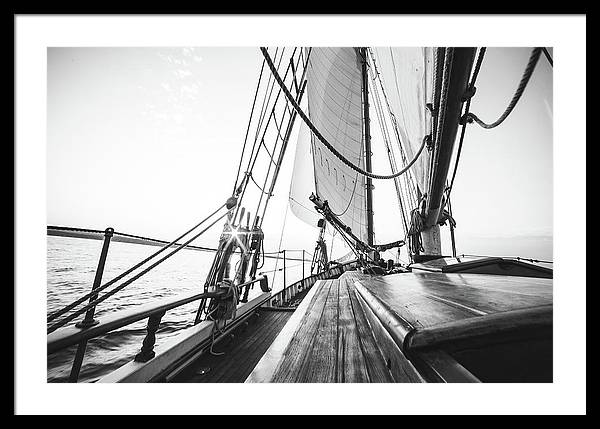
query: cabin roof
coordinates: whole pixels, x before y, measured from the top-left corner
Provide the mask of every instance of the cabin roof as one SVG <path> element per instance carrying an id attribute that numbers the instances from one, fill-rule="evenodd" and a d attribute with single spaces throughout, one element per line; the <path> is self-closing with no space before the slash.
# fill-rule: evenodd
<path id="1" fill-rule="evenodd" d="M 425 262 L 410 264 L 412 270 L 433 272 L 456 273 L 460 272 L 478 274 L 492 274 L 510 276 L 553 278 L 553 270 L 538 264 L 524 262 L 515 258 L 474 256 L 466 256 L 462 257 L 444 257 L 431 260 Z"/>
<path id="2" fill-rule="evenodd" d="M 379 276 L 346 271 L 339 279 L 317 282 L 246 381 L 253 382 L 347 382 L 390 381 L 403 382 L 426 381 L 478 381 L 477 377 L 462 366 L 450 353 L 463 357 L 462 350 L 501 343 L 513 348 L 503 352 L 515 357 L 517 367 L 527 357 L 536 355 L 517 341 L 539 341 L 545 351 L 551 345 L 552 315 L 552 279 L 515 276 L 420 271 Z M 514 371 L 498 375 L 503 362 L 492 361 L 489 354 L 475 363 L 488 362 L 487 368 L 477 370 L 487 378 L 510 376 Z M 546 377 L 552 365 L 544 365 L 540 377 Z"/>

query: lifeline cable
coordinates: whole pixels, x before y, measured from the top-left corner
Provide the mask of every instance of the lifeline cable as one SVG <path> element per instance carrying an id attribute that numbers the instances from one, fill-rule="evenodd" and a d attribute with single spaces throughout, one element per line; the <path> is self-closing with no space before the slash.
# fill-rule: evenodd
<path id="1" fill-rule="evenodd" d="M 186 242 L 180 247 L 171 252 L 123 283 L 117 286 L 100 297 L 93 300 L 86 305 L 65 318 L 58 321 L 47 329 L 47 333 L 50 333 L 66 324 L 89 309 L 96 306 L 139 278 L 174 254 L 178 252 L 209 229 L 226 216 L 229 212 L 225 212 L 209 225 Z M 91 292 L 88 296 L 98 293 L 101 288 L 97 288 Z M 108 284 L 100 287 L 104 289 L 110 285 Z"/>
<path id="2" fill-rule="evenodd" d="M 84 301 L 93 295 L 96 295 L 100 292 L 132 272 L 173 245 L 176 244 L 181 246 L 177 249 L 181 249 L 186 246 L 190 242 L 179 245 L 177 242 L 197 228 L 221 210 L 228 203 L 225 203 L 218 208 L 200 222 L 180 236 L 137 264 L 122 273 L 108 282 L 89 292 L 70 304 L 59 310 L 51 314 L 47 318 L 47 322 L 49 322 L 64 314 Z"/>

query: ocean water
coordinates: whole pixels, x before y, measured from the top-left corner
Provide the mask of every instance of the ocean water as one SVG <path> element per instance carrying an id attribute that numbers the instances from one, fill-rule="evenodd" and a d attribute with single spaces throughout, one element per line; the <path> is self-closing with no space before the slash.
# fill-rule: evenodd
<path id="1" fill-rule="evenodd" d="M 96 310 L 96 318 L 100 319 L 107 314 L 185 292 L 202 290 L 205 278 L 212 263 L 214 253 L 184 249 L 101 304 Z M 47 236 L 47 314 L 63 307 L 91 290 L 103 241 L 93 239 Z M 93 382 L 133 359 L 138 352 L 145 337 L 147 318 L 88 342 L 79 380 L 83 382 Z M 468 241 L 460 241 L 459 252 L 504 256 L 519 256 L 546 259 L 552 259 L 552 237 L 536 237 L 526 240 L 520 239 Z M 157 246 L 116 242 L 111 241 L 102 282 L 103 284 L 158 250 Z M 162 319 L 157 335 L 157 345 L 193 324 L 198 302 L 193 302 L 167 312 Z M 47 382 L 67 382 L 77 346 L 73 346 L 47 357 Z M 266 259 L 261 271 L 267 273 L 270 285 L 275 293 L 283 288 L 282 260 Z M 297 261 L 287 261 L 286 285 L 303 278 L 302 263 Z M 249 299 L 261 292 L 257 284 L 250 292 Z M 309 275 L 310 263 L 305 263 L 305 275 Z M 288 253 L 288 257 L 299 258 L 302 252 L 295 254 Z M 83 315 L 69 323 L 74 324 L 82 319 Z"/>
<path id="2" fill-rule="evenodd" d="M 185 292 L 202 290 L 205 278 L 212 263 L 214 253 L 184 249 L 99 305 L 96 311 L 96 318 L 100 319 L 108 314 Z M 103 241 L 93 239 L 47 236 L 47 314 L 63 307 L 91 290 Z M 139 350 L 146 333 L 147 318 L 88 342 L 79 378 L 79 382 L 93 382 L 133 359 Z M 158 250 L 157 246 L 116 242 L 110 243 L 102 284 L 106 282 Z M 168 311 L 162 319 L 157 335 L 157 345 L 193 324 L 199 302 L 194 302 Z M 47 357 L 47 382 L 67 382 L 77 346 L 72 346 Z M 268 272 L 275 269 L 276 259 L 266 259 L 261 271 L 267 273 L 272 290 L 276 292 L 283 287 L 282 260 L 277 261 L 278 272 Z M 302 278 L 302 263 L 297 261 L 287 261 L 286 285 Z M 250 292 L 249 299 L 261 292 L 257 284 Z M 306 276 L 311 266 L 308 262 L 305 266 Z M 82 319 L 83 315 L 69 323 L 74 324 Z"/>

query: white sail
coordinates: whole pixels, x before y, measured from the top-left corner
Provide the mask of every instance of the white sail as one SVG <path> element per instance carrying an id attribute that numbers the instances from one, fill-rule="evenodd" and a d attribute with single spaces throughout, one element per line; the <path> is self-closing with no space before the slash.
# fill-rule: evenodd
<path id="1" fill-rule="evenodd" d="M 307 88 L 308 114 L 312 123 L 320 132 L 340 153 L 354 164 L 364 169 L 364 151 L 361 60 L 355 48 L 311 48 L 307 73 Z M 305 192 L 299 192 L 297 184 L 301 179 L 299 169 L 311 168 L 313 172 L 315 194 L 322 200 L 326 200 L 332 210 L 345 225 L 349 226 L 354 234 L 367 242 L 365 194 L 365 178 L 344 164 L 335 156 L 311 133 L 311 146 L 312 164 L 308 159 L 298 158 L 298 151 L 290 195 L 290 203 L 295 214 L 301 219 L 307 221 L 308 215 L 305 208 L 300 205 L 312 206 Z"/>
<path id="2" fill-rule="evenodd" d="M 290 186 L 289 202 L 292 213 L 299 219 L 312 226 L 316 227 L 318 221 L 322 216 L 317 212 L 309 198 L 311 193 L 315 192 L 315 182 L 314 169 L 312 161 L 312 142 L 310 129 L 300 120 L 294 165 Z"/>
<path id="3" fill-rule="evenodd" d="M 372 49 L 374 54 L 382 82 L 392 111 L 395 117 L 402 146 L 408 160 L 412 159 L 421 147 L 424 137 L 431 132 L 431 116 L 426 106 L 427 103 L 432 103 L 433 91 L 434 48 L 415 47 L 389 48 L 378 47 Z M 430 166 L 430 159 L 429 152 L 425 150 L 411 169 L 421 193 L 426 192 Z"/>

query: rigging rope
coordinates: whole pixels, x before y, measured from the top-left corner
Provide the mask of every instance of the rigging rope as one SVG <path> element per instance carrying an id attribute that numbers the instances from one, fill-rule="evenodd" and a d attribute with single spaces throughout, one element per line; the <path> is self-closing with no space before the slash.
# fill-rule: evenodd
<path id="1" fill-rule="evenodd" d="M 261 82 L 264 69 L 265 61 L 263 60 L 254 97 L 251 110 L 244 141 L 239 163 L 236 175 L 236 178 L 233 189 L 233 193 L 237 189 L 238 185 L 239 176 L 243 162 L 244 155 L 246 147 L 248 137 L 253 115 Z"/>
<path id="2" fill-rule="evenodd" d="M 267 115 L 268 107 L 271 106 L 271 98 L 275 85 L 274 79 L 271 88 L 267 88 L 266 91 L 269 92 L 269 96 L 267 100 L 265 92 L 265 100 L 262 101 L 264 105 L 261 114 L 262 116 L 257 127 L 255 139 L 250 156 L 248 160 L 248 165 L 246 170 L 251 172 L 256 164 L 260 152 L 261 144 L 255 146 L 262 129 L 262 135 L 261 140 L 264 140 L 268 127 L 274 115 L 269 114 L 263 130 L 263 120 Z M 248 182 L 247 180 L 240 184 L 239 198 L 240 202 L 244 197 Z M 275 110 L 282 91 L 280 87 L 271 108 L 271 113 Z M 286 79 L 291 68 L 291 63 L 288 62 L 288 64 L 285 70 L 284 79 Z M 279 59 L 278 68 L 282 60 L 285 48 L 284 48 Z M 272 152 L 274 153 L 280 139 L 276 139 L 275 145 Z M 259 208 L 258 206 L 255 212 L 257 217 L 259 212 Z M 292 53 L 292 58 L 297 49 L 296 47 Z M 269 76 L 269 82 L 271 82 L 272 73 Z M 265 179 L 265 185 L 268 178 L 268 174 Z M 259 227 L 262 223 L 262 217 L 260 223 Z M 242 206 L 239 203 L 238 208 Z M 274 66 L 272 62 L 270 66 Z M 237 216 L 237 210 L 235 214 Z"/>
<path id="3" fill-rule="evenodd" d="M 277 272 L 278 265 L 279 259 L 279 255 L 281 252 L 281 246 L 287 219 L 288 211 L 290 205 L 286 203 L 286 209 L 285 213 L 282 227 L 280 237 L 279 243 L 278 247 L 277 258 L 275 262 L 275 269 L 272 280 L 273 288 L 275 285 L 275 280 Z"/>
<path id="4" fill-rule="evenodd" d="M 465 105 L 465 111 L 463 118 L 468 116 L 472 98 L 476 90 L 475 84 L 483 61 L 486 50 L 486 48 L 482 47 L 479 52 L 471 81 L 467 89 L 465 96 L 467 99 Z M 467 120 L 461 120 L 462 126 L 453 173 L 449 186 L 447 187 L 448 191 L 447 199 L 449 200 L 451 191 L 456 175 L 459 162 L 464 140 L 467 123 Z"/>
<path id="5" fill-rule="evenodd" d="M 449 197 L 450 196 L 449 192 L 447 196 L 448 212 L 448 217 L 451 237 L 452 251 L 453 258 L 454 257 L 456 257 L 456 243 L 454 230 L 456 226 L 456 222 L 453 217 L 452 212 L 451 201 Z"/>
<path id="6" fill-rule="evenodd" d="M 299 115 L 317 138 L 342 162 L 355 171 L 365 176 L 375 179 L 392 179 L 401 175 L 407 171 L 417 160 L 422 152 L 429 135 L 425 137 L 419 150 L 411 162 L 397 173 L 389 175 L 382 175 L 376 174 L 366 171 L 352 163 L 333 147 L 321 134 L 312 123 L 295 100 L 285 85 L 278 73 L 266 49 L 262 47 L 260 48 L 275 79 L 292 105 Z"/>
<path id="7" fill-rule="evenodd" d="M 490 124 L 484 122 L 473 113 L 468 113 L 465 117 L 465 121 L 470 123 L 474 121 L 475 122 L 482 127 L 486 129 L 491 129 L 496 127 L 502 123 L 510 114 L 520 99 L 534 71 L 542 52 L 542 48 L 534 48 L 531 53 L 528 63 L 524 71 L 520 82 L 511 101 L 501 116 L 494 122 Z"/>
<path id="8" fill-rule="evenodd" d="M 357 260 L 362 267 L 366 268 L 367 264 L 361 256 L 364 256 L 365 258 L 369 258 L 368 254 L 364 252 L 359 252 L 356 247 L 345 234 L 345 231 L 342 231 L 339 226 L 333 223 L 333 227 L 337 230 L 341 237 L 343 238 L 347 245 L 357 258 Z"/>
<path id="9" fill-rule="evenodd" d="M 263 194 L 269 195 L 269 192 L 265 191 L 255 180 L 251 172 L 249 172 L 247 173 L 251 180 L 256 186 Z M 270 195 L 272 195 L 271 193 Z"/>
<path id="10" fill-rule="evenodd" d="M 542 49 L 545 56 L 547 60 L 551 67 L 553 67 L 553 60 L 549 53 L 548 49 L 544 47 Z"/>
<path id="11" fill-rule="evenodd" d="M 512 259 L 528 261 L 530 262 L 537 263 L 553 264 L 553 261 L 548 261 L 529 258 L 518 257 L 508 256 L 497 256 L 483 255 L 465 254 L 461 254 L 460 257 L 478 257 L 495 258 Z"/>
<path id="12" fill-rule="evenodd" d="M 383 81 L 378 70 L 376 61 L 377 53 L 370 48 L 369 49 L 370 57 L 371 57 L 376 76 L 379 81 L 379 87 L 384 98 L 398 147 L 403 163 L 407 163 L 406 155 L 402 144 L 402 140 L 400 136 L 399 125 L 390 103 L 383 85 Z M 416 205 L 416 187 L 411 172 L 407 172 L 403 177 L 403 182 L 406 193 L 403 192 L 403 197 L 407 199 L 407 205 L 412 206 Z"/>
<path id="13" fill-rule="evenodd" d="M 281 119 L 281 123 L 283 127 L 285 115 L 289 113 L 285 129 L 284 137 L 281 137 L 280 129 L 278 127 L 278 135 L 282 142 L 282 146 L 279 152 L 278 159 L 275 169 L 271 178 L 271 182 L 269 188 L 269 194 L 266 199 L 263 206 L 259 226 L 262 226 L 266 215 L 267 208 L 278 178 L 290 137 L 292 132 L 296 117 L 296 112 L 291 109 L 287 100 L 284 105 L 285 109 Z M 300 103 L 302 99 L 306 86 L 305 75 L 307 71 L 307 63 L 313 48 L 308 50 L 308 53 L 305 61 L 302 48 L 294 68 L 294 56 L 296 49 L 292 52 L 289 63 L 292 70 L 292 77 L 293 81 L 296 85 L 296 92 L 297 102 Z M 302 60 L 303 70 L 300 82 L 304 82 L 298 87 L 296 73 Z M 258 213 L 262 200 L 262 194 L 257 206 L 256 211 Z M 268 174 L 264 182 L 265 189 L 267 185 Z M 277 124 L 274 117 L 275 124 Z"/>
<path id="14" fill-rule="evenodd" d="M 373 68 L 369 68 L 370 72 L 375 76 L 372 77 L 373 83 L 373 91 L 372 91 L 376 113 L 382 132 L 383 139 L 388 153 L 388 157 L 392 173 L 397 172 L 397 165 L 390 141 L 390 136 L 385 119 L 382 104 L 377 89 L 374 82 L 379 76 L 374 59 L 371 54 Z M 395 178 L 394 183 L 398 202 L 402 219 L 402 224 L 404 233 L 406 237 L 408 230 L 408 226 L 403 200 L 405 198 L 402 192 L 400 178 Z M 380 79 L 381 89 L 383 93 L 383 87 Z"/>
<path id="15" fill-rule="evenodd" d="M 411 254 L 417 254 L 424 251 L 423 245 L 422 244 L 421 231 L 423 228 L 423 219 L 418 208 L 412 210 L 411 215 L 411 221 L 410 228 L 408 233 L 409 241 L 409 249 Z"/>
<path id="16" fill-rule="evenodd" d="M 261 275 L 271 273 L 276 271 L 280 271 L 284 270 L 283 266 L 282 268 L 279 268 L 267 271 L 262 271 L 258 274 Z M 298 264 L 294 265 L 285 267 L 286 270 L 290 270 L 289 269 L 302 266 L 304 264 Z M 310 262 L 312 261 L 308 261 L 306 262 Z"/>
<path id="17" fill-rule="evenodd" d="M 51 314 L 47 317 L 47 321 L 50 322 L 83 302 L 90 297 L 99 293 L 143 265 L 144 264 L 170 247 L 175 244 L 180 246 L 176 251 L 169 254 L 169 256 L 187 246 L 191 241 L 191 240 L 179 245 L 177 242 L 200 226 L 217 213 L 223 208 L 227 206 L 226 202 L 200 222 L 174 240 L 140 262 L 106 283 L 91 291 L 65 307 Z"/>
<path id="18" fill-rule="evenodd" d="M 275 83 L 272 79 L 272 74 L 270 74 L 267 82 L 256 129 L 254 140 L 247 164 L 246 171 L 252 171 L 259 154 L 261 145 L 256 146 L 259 139 L 259 135 L 262 128 L 264 118 L 268 109 Z M 239 195 L 240 202 L 242 202 L 248 182 L 247 180 L 241 182 L 236 191 L 236 196 Z M 261 141 L 264 140 L 265 133 L 271 118 L 271 116 L 269 116 Z M 280 64 L 283 57 L 283 51 L 282 49 L 277 68 Z M 277 58 L 277 53 L 280 48 L 276 48 L 275 53 L 275 58 Z M 275 105 L 279 97 L 281 90 L 280 90 L 275 101 Z M 237 216 L 237 210 L 236 208 L 235 216 Z M 286 77 L 288 72 L 286 68 Z M 241 159 L 243 161 L 243 153 Z M 241 206 L 241 203 L 238 208 Z"/>
<path id="19" fill-rule="evenodd" d="M 140 272 L 113 289 L 107 292 L 102 296 L 91 301 L 86 305 L 68 316 L 52 325 L 47 329 L 47 333 L 50 333 L 66 324 L 85 312 L 89 309 L 96 306 L 130 284 L 167 259 L 187 246 L 191 242 L 197 238 L 213 226 L 219 221 L 229 214 L 229 210 L 213 221 L 213 222 L 182 245 Z M 80 303 L 88 297 L 96 294 L 116 281 L 117 278 L 112 281 L 91 291 L 82 298 L 77 301 L 75 301 Z M 64 312 L 65 309 L 63 309 L 55 313 Z M 124 275 L 123 273 L 120 277 Z"/>

